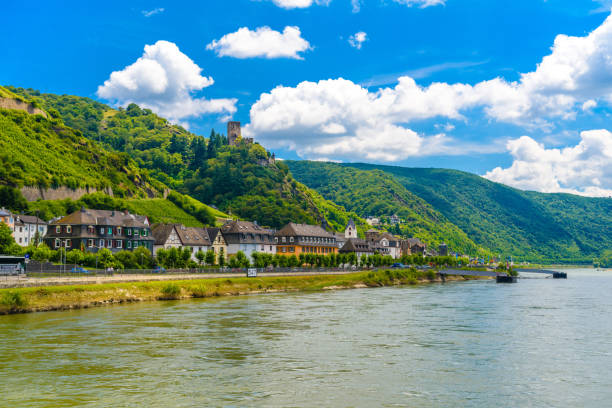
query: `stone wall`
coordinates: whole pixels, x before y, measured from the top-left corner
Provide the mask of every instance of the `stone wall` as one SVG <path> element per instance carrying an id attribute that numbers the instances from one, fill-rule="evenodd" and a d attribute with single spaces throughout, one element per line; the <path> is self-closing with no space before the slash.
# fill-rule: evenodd
<path id="1" fill-rule="evenodd" d="M 0 97 L 0 108 L 5 109 L 20 110 L 28 112 L 30 114 L 39 114 L 47 118 L 47 113 L 40 109 L 34 107 L 30 104 L 16 99 L 4 98 Z"/>
<path id="2" fill-rule="evenodd" d="M 28 186 L 20 188 L 22 195 L 29 201 L 35 201 L 39 199 L 46 200 L 60 200 L 68 198 L 73 200 L 77 200 L 86 194 L 94 193 L 98 191 L 97 189 L 93 188 L 83 189 L 85 188 L 78 188 L 74 190 L 67 187 L 49 188 L 44 188 Z M 113 196 L 112 190 L 108 188 L 102 191 L 109 196 Z"/>

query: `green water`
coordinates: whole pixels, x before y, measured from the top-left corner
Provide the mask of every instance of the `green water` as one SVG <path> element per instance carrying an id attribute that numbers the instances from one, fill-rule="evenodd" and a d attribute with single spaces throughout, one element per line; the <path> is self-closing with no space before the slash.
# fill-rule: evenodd
<path id="1" fill-rule="evenodd" d="M 498 284 L 488 281 L 479 281 L 394 288 L 365 289 L 305 294 L 282 294 L 200 300 L 147 303 L 76 311 L 0 316 L 0 407 L 203 407 L 207 406 L 324 407 L 599 407 L 612 405 L 612 272 L 570 271 L 568 280 L 525 279 L 516 284 Z"/>

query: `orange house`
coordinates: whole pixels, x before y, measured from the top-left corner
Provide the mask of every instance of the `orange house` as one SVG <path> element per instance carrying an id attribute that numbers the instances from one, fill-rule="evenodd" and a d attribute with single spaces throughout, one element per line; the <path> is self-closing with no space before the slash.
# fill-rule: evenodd
<path id="1" fill-rule="evenodd" d="M 302 253 L 307 253 L 325 255 L 338 252 L 337 244 L 335 235 L 326 231 L 321 226 L 290 223 L 275 233 L 276 253 L 289 256 L 294 255 L 298 256 Z"/>

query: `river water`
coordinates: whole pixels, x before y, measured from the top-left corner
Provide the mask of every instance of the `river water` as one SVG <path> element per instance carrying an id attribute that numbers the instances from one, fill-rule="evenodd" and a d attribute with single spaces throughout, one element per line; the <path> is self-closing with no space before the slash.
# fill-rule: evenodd
<path id="1" fill-rule="evenodd" d="M 156 302 L 73 311 L 0 316 L 0 407 L 202 407 L 207 406 L 316 407 L 600 407 L 612 405 L 612 271 L 569 270 L 569 280 L 523 279 L 516 284 L 497 284 L 489 280 L 403 287 L 345 290 L 320 293 L 281 294 L 166 302 Z"/>

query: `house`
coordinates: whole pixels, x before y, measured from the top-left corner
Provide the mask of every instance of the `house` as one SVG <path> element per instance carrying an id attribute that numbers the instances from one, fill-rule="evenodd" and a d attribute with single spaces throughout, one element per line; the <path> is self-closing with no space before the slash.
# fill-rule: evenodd
<path id="1" fill-rule="evenodd" d="M 149 222 L 146 216 L 131 214 L 127 211 L 120 211 L 98 210 L 81 208 L 81 209 L 50 223 L 43 241 L 51 248 L 56 249 L 64 246 L 67 250 L 78 249 L 96 252 L 103 248 L 116 252 L 123 250 L 133 250 L 142 246 L 153 252 L 154 239 L 151 233 Z"/>
<path id="2" fill-rule="evenodd" d="M 355 224 L 353 220 L 349 219 L 347 226 L 345 230 L 345 238 L 347 239 L 354 238 L 358 238 L 357 229 Z"/>
<path id="3" fill-rule="evenodd" d="M 9 210 L 7 210 L 4 208 L 0 208 L 0 222 L 1 222 L 7 225 L 11 230 L 12 231 L 14 231 L 14 218 L 12 214 Z"/>
<path id="4" fill-rule="evenodd" d="M 191 259 L 197 261 L 195 254 L 200 250 L 205 252 L 212 248 L 211 241 L 206 228 L 186 227 L 180 224 L 159 224 L 154 227 L 152 233 L 155 239 L 154 246 L 154 255 L 160 249 L 168 249 L 173 247 L 178 248 L 187 248 L 192 252 Z"/>
<path id="5" fill-rule="evenodd" d="M 337 232 L 335 232 L 334 235 L 336 239 L 336 243 L 338 248 L 339 249 L 343 247 L 347 240 L 345 233 Z"/>
<path id="6" fill-rule="evenodd" d="M 225 223 L 220 229 L 227 244 L 227 256 L 236 254 L 240 250 L 249 258 L 253 252 L 260 252 L 274 254 L 276 253 L 276 245 L 274 239 L 274 231 L 266 229 L 260 226 L 255 222 L 233 220 Z"/>
<path id="7" fill-rule="evenodd" d="M 396 259 L 400 258 L 402 256 L 401 243 L 401 239 L 394 236 L 387 232 L 381 232 L 371 229 L 366 232 L 366 240 L 371 246 L 374 252 L 376 252 L 382 255 L 389 255 Z"/>
<path id="8" fill-rule="evenodd" d="M 16 215 L 14 218 L 14 231 L 13 235 L 16 242 L 20 245 L 25 247 L 31 244 L 35 244 L 42 241 L 47 232 L 47 222 L 35 216 L 27 215 Z"/>
<path id="9" fill-rule="evenodd" d="M 374 251 L 368 242 L 364 240 L 356 238 L 349 238 L 339 252 L 342 253 L 355 253 L 358 260 L 363 254 L 369 256 L 374 254 Z"/>
<path id="10" fill-rule="evenodd" d="M 371 226 L 376 226 L 380 224 L 380 219 L 377 217 L 368 216 L 366 219 L 366 223 Z"/>
<path id="11" fill-rule="evenodd" d="M 389 217 L 389 223 L 392 224 L 399 224 L 401 221 L 398 215 L 397 214 L 393 214 L 393 215 Z"/>
<path id="12" fill-rule="evenodd" d="M 419 253 L 423 255 L 425 254 L 426 245 L 417 238 L 410 238 L 401 242 L 401 249 L 402 255 L 408 255 L 415 254 Z"/>
<path id="13" fill-rule="evenodd" d="M 226 242 L 221 232 L 220 228 L 207 228 L 213 251 L 215 252 L 217 263 L 221 254 L 225 257 L 228 251 L 228 247 Z"/>
<path id="14" fill-rule="evenodd" d="M 275 240 L 277 247 L 277 253 L 283 255 L 294 255 L 298 256 L 302 253 L 310 253 L 324 255 L 338 252 L 338 249 L 335 235 L 326 231 L 321 226 L 314 225 L 289 223 L 281 229 L 275 233 Z"/>

